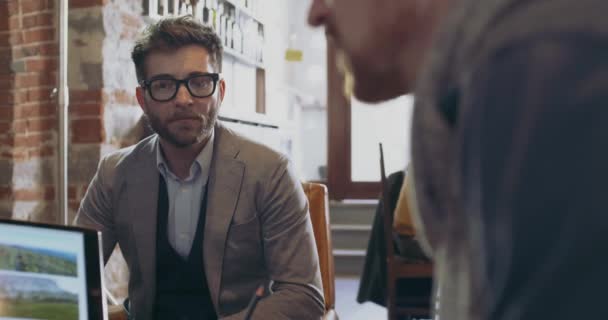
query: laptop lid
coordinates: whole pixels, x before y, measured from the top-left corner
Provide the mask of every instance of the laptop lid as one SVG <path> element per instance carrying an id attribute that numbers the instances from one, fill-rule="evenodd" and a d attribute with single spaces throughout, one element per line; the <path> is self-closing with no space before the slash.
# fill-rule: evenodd
<path id="1" fill-rule="evenodd" d="M 75 227 L 70 227 L 0 219 L 0 320 L 28 319 L 95 320 L 107 319 L 105 300 L 103 296 L 102 263 L 99 236 L 97 231 Z"/>

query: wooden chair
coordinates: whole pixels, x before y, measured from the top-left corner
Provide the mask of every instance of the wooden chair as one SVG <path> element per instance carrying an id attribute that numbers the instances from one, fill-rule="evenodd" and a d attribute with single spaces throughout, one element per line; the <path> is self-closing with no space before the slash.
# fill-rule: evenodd
<path id="1" fill-rule="evenodd" d="M 128 318 L 127 314 L 123 308 L 122 305 L 118 304 L 108 304 L 108 319 L 111 320 L 128 320 Z"/>
<path id="2" fill-rule="evenodd" d="M 430 295 L 426 296 L 415 296 L 397 297 L 397 281 L 400 279 L 432 279 L 433 273 L 433 267 L 432 263 L 422 262 L 413 262 L 395 254 L 395 248 L 393 238 L 393 211 L 390 204 L 389 190 L 386 178 L 382 145 L 380 145 L 380 159 L 382 187 L 383 217 L 384 233 L 386 244 L 387 278 L 387 291 L 386 302 L 389 320 L 422 318 L 429 319 L 432 317 L 432 298 Z"/>
<path id="3" fill-rule="evenodd" d="M 308 200 L 311 219 L 318 252 L 325 300 L 325 311 L 324 320 L 331 320 L 338 319 L 335 309 L 335 285 L 334 262 L 331 237 L 329 214 L 329 207 L 328 192 L 325 185 L 316 183 L 303 183 L 302 185 Z"/>

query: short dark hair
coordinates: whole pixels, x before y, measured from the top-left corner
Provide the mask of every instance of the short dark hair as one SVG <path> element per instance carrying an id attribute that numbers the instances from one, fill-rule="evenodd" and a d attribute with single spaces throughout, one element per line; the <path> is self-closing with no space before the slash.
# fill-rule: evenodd
<path id="1" fill-rule="evenodd" d="M 150 52 L 158 50 L 168 50 L 177 49 L 189 45 L 198 45 L 205 48 L 209 53 L 212 65 L 217 72 L 221 72 L 223 49 L 222 43 L 219 37 L 211 27 L 202 24 L 196 20 L 190 14 L 185 16 L 165 18 L 146 27 L 141 36 L 136 42 L 131 55 L 133 61 L 135 65 L 137 78 L 139 82 L 145 79 L 144 61 L 146 57 Z"/>

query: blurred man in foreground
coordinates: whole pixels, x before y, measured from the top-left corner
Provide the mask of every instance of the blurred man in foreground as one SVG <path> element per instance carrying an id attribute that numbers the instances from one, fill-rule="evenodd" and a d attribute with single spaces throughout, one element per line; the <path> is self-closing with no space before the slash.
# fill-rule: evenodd
<path id="1" fill-rule="evenodd" d="M 345 53 L 354 75 L 354 94 L 364 101 L 382 101 L 415 90 L 416 98 L 412 137 L 413 170 L 420 223 L 433 254 L 440 293 L 440 317 L 447 320 L 504 319 L 569 319 L 598 318 L 604 315 L 602 293 L 608 282 L 608 258 L 600 254 L 608 249 L 608 219 L 604 202 L 608 172 L 604 167 L 608 160 L 608 126 L 602 124 L 608 117 L 608 64 L 604 56 L 608 49 L 608 21 L 604 17 L 608 3 L 601 0 L 555 1 L 509 0 L 484 1 L 478 0 L 314 0 L 309 18 L 311 25 L 325 25 L 331 41 Z"/>

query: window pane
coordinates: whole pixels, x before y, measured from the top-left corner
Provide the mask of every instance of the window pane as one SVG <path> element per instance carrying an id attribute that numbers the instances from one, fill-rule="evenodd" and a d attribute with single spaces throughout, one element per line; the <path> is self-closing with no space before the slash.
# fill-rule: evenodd
<path id="1" fill-rule="evenodd" d="M 413 96 L 408 95 L 375 105 L 366 104 L 353 98 L 351 103 L 351 177 L 353 182 L 371 182 L 380 180 L 379 149 L 378 145 L 381 141 L 383 145 L 385 160 L 386 175 L 404 169 L 410 159 L 410 133 L 413 104 Z"/>

